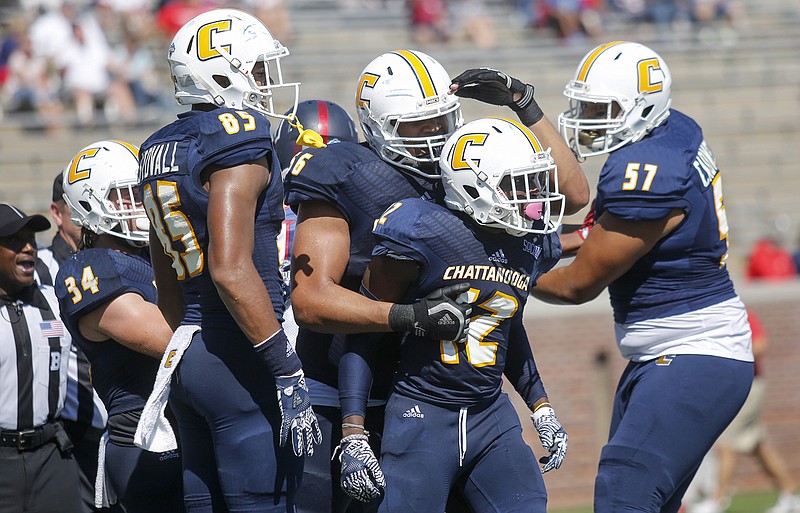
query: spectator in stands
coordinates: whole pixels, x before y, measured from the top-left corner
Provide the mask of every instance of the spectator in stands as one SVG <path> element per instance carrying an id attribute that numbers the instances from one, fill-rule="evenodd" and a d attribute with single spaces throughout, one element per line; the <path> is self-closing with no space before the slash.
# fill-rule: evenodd
<path id="1" fill-rule="evenodd" d="M 579 46 L 584 43 L 587 33 L 593 37 L 601 35 L 599 15 L 595 9 L 595 0 L 543 0 L 543 12 L 546 16 L 549 24 L 553 25 L 557 32 L 559 37 L 566 45 Z"/>
<path id="2" fill-rule="evenodd" d="M 163 34 L 169 41 L 181 27 L 193 18 L 198 15 L 213 8 L 209 0 L 171 0 L 164 3 L 158 10 L 156 14 L 156 23 L 163 33 Z"/>
<path id="3" fill-rule="evenodd" d="M 793 254 L 793 262 L 798 273 L 800 273 L 800 241 L 798 241 L 798 245 L 794 253 Z"/>
<path id="4" fill-rule="evenodd" d="M 496 35 L 493 21 L 487 10 L 484 0 L 449 0 L 449 10 L 452 14 L 452 38 L 457 39 L 466 39 L 474 43 L 478 48 L 485 49 L 493 48 L 496 44 Z"/>
<path id="5" fill-rule="evenodd" d="M 124 40 L 113 48 L 109 69 L 117 86 L 124 89 L 120 94 L 124 101 L 123 108 L 130 112 L 136 107 L 148 106 L 158 102 L 159 98 L 159 89 L 162 85 L 158 80 L 155 68 L 155 63 L 151 52 L 141 44 L 140 38 L 134 33 L 129 32 L 124 35 Z"/>
<path id="6" fill-rule="evenodd" d="M 699 23 L 708 23 L 717 20 L 723 20 L 733 28 L 740 28 L 745 21 L 745 12 L 743 4 L 735 0 L 692 0 L 691 5 L 692 20 Z"/>
<path id="7" fill-rule="evenodd" d="M 414 42 L 419 45 L 425 45 L 439 42 L 439 43 L 448 41 L 450 36 L 449 26 L 450 22 L 445 0 L 407 0 L 407 4 L 409 12 L 409 20 Z"/>
<path id="8" fill-rule="evenodd" d="M 250 11 L 260 20 L 266 25 L 271 34 L 283 44 L 286 45 L 291 43 L 293 38 L 293 29 L 288 8 L 284 0 L 243 0 L 243 6 L 246 10 Z"/>
<path id="9" fill-rule="evenodd" d="M 772 237 L 763 237 L 756 242 L 748 260 L 747 278 L 751 280 L 764 280 L 779 281 L 793 278 L 798 274 L 791 255 L 778 240 Z"/>
<path id="10" fill-rule="evenodd" d="M 761 417 L 765 396 L 765 382 L 762 372 L 762 358 L 768 346 L 768 336 L 760 321 L 753 311 L 747 308 L 748 317 L 753 337 L 753 354 L 755 358 L 755 374 L 749 395 L 740 412 L 717 441 L 716 450 L 718 461 L 717 485 L 712 497 L 699 503 L 689 510 L 690 513 L 722 513 L 727 509 L 732 491 L 732 481 L 737 465 L 738 456 L 742 454 L 754 456 L 776 485 L 779 491 L 778 502 L 765 513 L 794 513 L 800 511 L 800 496 L 795 496 L 796 486 L 780 453 L 767 437 L 766 430 Z"/>
<path id="11" fill-rule="evenodd" d="M 30 38 L 22 33 L 17 47 L 9 57 L 7 65 L 7 76 L 3 89 L 3 96 L 4 110 L 8 112 L 27 111 L 35 111 L 49 130 L 55 129 L 61 116 L 61 104 L 58 100 L 56 89 L 52 86 L 48 73 L 48 64 L 47 59 L 34 53 Z"/>

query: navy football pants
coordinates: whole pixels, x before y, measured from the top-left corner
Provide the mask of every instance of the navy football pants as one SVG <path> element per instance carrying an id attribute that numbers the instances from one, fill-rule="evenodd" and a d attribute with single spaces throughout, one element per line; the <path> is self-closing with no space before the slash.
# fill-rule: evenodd
<path id="1" fill-rule="evenodd" d="M 106 446 L 106 473 L 111 489 L 116 493 L 118 504 L 124 507 L 125 513 L 178 513 L 184 510 L 183 501 L 183 490 L 181 482 L 181 462 L 179 453 L 175 451 L 160 453 L 149 452 L 137 447 L 127 447 L 108 442 Z"/>
<path id="2" fill-rule="evenodd" d="M 630 362 L 620 380 L 615 397 L 609 441 L 602 451 L 595 486 L 594 513 L 623 513 L 627 512 L 676 513 L 684 493 L 706 453 L 739 410 L 748 394 L 753 376 L 753 364 L 719 357 L 690 355 L 668 357 L 669 365 L 659 365 L 656 360 L 643 363 Z"/>
<path id="3" fill-rule="evenodd" d="M 465 419 L 466 437 L 458 436 L 465 421 L 460 422 L 460 412 L 441 408 L 394 392 L 387 403 L 381 463 L 387 481 L 385 495 L 379 509 L 380 513 L 441 513 L 445 508 L 451 488 L 457 488 L 475 513 L 545 513 L 547 496 L 541 472 L 530 447 L 524 442 L 518 415 L 504 392 L 488 407 L 469 409 Z"/>
<path id="4" fill-rule="evenodd" d="M 170 397 L 170 405 L 177 420 L 183 465 L 183 479 L 186 509 L 188 513 L 205 512 L 273 512 L 294 511 L 294 496 L 302 478 L 303 459 L 293 456 L 291 444 L 278 448 L 280 417 L 274 380 L 245 337 L 237 329 L 213 329 L 203 325 L 203 330 L 195 335 L 173 375 Z"/>

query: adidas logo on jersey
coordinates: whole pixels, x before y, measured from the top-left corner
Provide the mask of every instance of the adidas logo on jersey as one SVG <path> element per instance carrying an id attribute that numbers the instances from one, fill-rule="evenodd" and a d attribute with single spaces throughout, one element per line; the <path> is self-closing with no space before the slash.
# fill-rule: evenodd
<path id="1" fill-rule="evenodd" d="M 424 414 L 420 411 L 419 405 L 415 405 L 415 406 L 407 410 L 403 413 L 403 417 L 408 418 L 424 418 Z"/>
<path id="2" fill-rule="evenodd" d="M 502 249 L 499 249 L 499 250 L 492 254 L 488 259 L 492 262 L 502 264 L 508 264 L 508 259 L 506 258 Z"/>
<path id="3" fill-rule="evenodd" d="M 451 325 L 456 324 L 456 322 L 449 313 L 445 313 L 442 318 L 439 319 L 438 324 L 438 325 L 442 326 L 447 325 Z"/>

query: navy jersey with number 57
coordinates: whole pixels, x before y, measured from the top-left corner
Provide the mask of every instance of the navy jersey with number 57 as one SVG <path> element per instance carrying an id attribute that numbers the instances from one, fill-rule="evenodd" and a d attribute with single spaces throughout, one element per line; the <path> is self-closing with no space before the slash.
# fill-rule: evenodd
<path id="1" fill-rule="evenodd" d="M 455 402 L 461 405 L 471 405 L 496 397 L 500 391 L 509 342 L 512 337 L 523 337 L 527 348 L 527 342 L 522 325 L 522 314 L 531 286 L 539 276 L 553 267 L 560 257 L 561 247 L 557 235 L 529 234 L 523 237 L 512 237 L 504 231 L 481 227 L 464 214 L 456 213 L 438 204 L 420 199 L 406 199 L 390 207 L 376 224 L 374 232 L 378 242 L 372 254 L 414 260 L 419 266 L 419 279 L 407 291 L 405 303 L 421 298 L 438 288 L 468 281 L 471 286 L 466 297 L 473 307 L 467 343 L 439 342 L 409 334 L 403 343 L 395 387 L 403 394 L 447 407 Z"/>
<path id="2" fill-rule="evenodd" d="M 194 110 L 180 114 L 177 120 L 151 135 L 141 146 L 139 171 L 140 193 L 151 224 L 159 237 L 165 252 L 171 257 L 173 268 L 181 285 L 185 306 L 184 323 L 199 324 L 203 321 L 233 322 L 212 281 L 207 266 L 208 235 L 207 216 L 209 196 L 202 183 L 202 173 L 208 170 L 229 168 L 267 158 L 272 170 L 269 184 L 261 194 L 256 205 L 254 263 L 265 284 L 277 317 L 281 321 L 284 305 L 276 239 L 284 217 L 282 201 L 283 189 L 279 171 L 280 167 L 273 149 L 269 121 L 257 111 L 219 108 L 209 111 Z"/>
<path id="3" fill-rule="evenodd" d="M 58 272 L 55 285 L 62 318 L 73 339 L 88 358 L 92 367 L 92 384 L 108 410 L 109 416 L 143 408 L 153 386 L 159 363 L 156 359 L 137 352 L 111 340 L 100 342 L 89 341 L 80 334 L 78 323 L 82 317 L 123 294 L 130 293 L 139 294 L 144 300 L 156 304 L 157 297 L 150 263 L 144 258 L 109 249 L 94 248 L 82 250 L 72 255 L 63 263 Z"/>
<path id="4" fill-rule="evenodd" d="M 683 210 L 686 216 L 674 230 L 656 244 L 652 250 L 639 260 L 621 277 L 610 284 L 609 291 L 616 323 L 628 323 L 670 316 L 697 310 L 736 297 L 726 266 L 728 225 L 723 200 L 721 176 L 712 153 L 705 141 L 700 127 L 690 118 L 672 109 L 669 118 L 644 139 L 613 152 L 608 158 L 600 174 L 595 209 L 596 219 L 606 211 L 622 219 L 636 221 L 652 221 L 665 218 L 673 208 Z"/>

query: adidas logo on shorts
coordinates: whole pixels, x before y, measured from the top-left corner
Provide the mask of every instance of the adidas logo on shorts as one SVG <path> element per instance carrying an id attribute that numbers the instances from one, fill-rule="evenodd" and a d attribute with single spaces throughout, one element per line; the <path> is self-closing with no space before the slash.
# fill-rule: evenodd
<path id="1" fill-rule="evenodd" d="M 415 405 L 415 406 L 407 410 L 403 413 L 403 417 L 408 418 L 424 418 L 424 414 L 420 411 L 419 405 Z"/>

